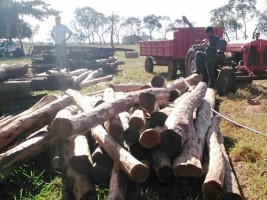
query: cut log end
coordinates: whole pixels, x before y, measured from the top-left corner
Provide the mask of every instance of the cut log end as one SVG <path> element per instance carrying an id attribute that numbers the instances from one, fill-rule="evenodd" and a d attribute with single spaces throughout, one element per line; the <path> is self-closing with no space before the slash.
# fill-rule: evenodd
<path id="1" fill-rule="evenodd" d="M 135 181 L 139 183 L 140 183 L 144 182 L 147 178 L 149 173 L 149 170 L 147 166 L 141 163 L 136 165 L 132 168 L 132 169 L 130 173 L 130 177 Z"/>
<path id="2" fill-rule="evenodd" d="M 70 131 L 73 130 L 73 127 L 69 119 L 65 118 L 58 118 L 54 120 L 51 126 L 51 127 L 50 131 L 58 135 L 60 139 L 64 140 L 73 133 Z"/>
<path id="3" fill-rule="evenodd" d="M 221 198 L 223 194 L 223 190 L 222 186 L 215 181 L 210 181 L 210 182 L 203 184 L 202 188 L 202 192 L 208 200 L 209 199 L 216 199 L 216 200 Z"/>
<path id="4" fill-rule="evenodd" d="M 181 92 L 179 90 L 175 89 L 175 90 L 170 91 L 170 96 L 168 101 L 173 102 L 180 96 Z"/>
<path id="5" fill-rule="evenodd" d="M 165 112 L 156 111 L 158 112 L 153 112 L 151 115 L 151 121 L 154 126 L 164 126 L 165 122 L 168 117 L 169 116 L 164 113 Z"/>
<path id="6" fill-rule="evenodd" d="M 177 155 L 181 153 L 181 149 L 182 149 L 181 143 L 182 139 L 180 135 L 175 132 L 174 130 L 169 129 L 164 131 L 160 134 L 160 147 L 162 151 L 166 153 L 169 157 L 173 158 L 177 156 Z"/>
<path id="7" fill-rule="evenodd" d="M 156 103 L 156 99 L 155 95 L 148 93 L 141 93 L 139 97 L 139 103 L 141 107 L 149 113 L 152 113 L 155 109 Z"/>
<path id="8" fill-rule="evenodd" d="M 134 130 L 134 129 L 129 128 L 125 130 L 123 134 L 123 137 L 126 143 L 129 144 L 133 144 L 138 142 L 139 138 L 139 134 L 138 130 Z"/>
<path id="9" fill-rule="evenodd" d="M 160 142 L 160 134 L 156 131 L 153 129 L 148 129 L 143 132 L 142 132 L 140 136 L 139 141 L 142 146 L 146 148 L 151 148 L 157 146 Z"/>
<path id="10" fill-rule="evenodd" d="M 173 168 L 173 172 L 175 176 L 182 177 L 192 177 L 199 178 L 204 175 L 202 174 L 204 173 L 202 169 L 202 168 L 197 167 L 196 165 L 187 164 L 183 165 L 180 165 L 176 167 Z"/>
<path id="11" fill-rule="evenodd" d="M 157 75 L 153 77 L 151 81 L 152 88 L 153 87 L 160 88 L 164 86 L 165 82 L 165 80 L 163 76 Z"/>

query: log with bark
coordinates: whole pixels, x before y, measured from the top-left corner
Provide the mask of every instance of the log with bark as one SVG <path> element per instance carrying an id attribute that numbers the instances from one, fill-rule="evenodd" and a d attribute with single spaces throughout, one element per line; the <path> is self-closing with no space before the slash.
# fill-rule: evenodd
<path id="1" fill-rule="evenodd" d="M 3 179 L 14 169 L 22 162 L 37 155 L 42 152 L 53 146 L 57 143 L 58 139 L 52 134 L 51 134 L 46 130 L 47 131 L 42 130 L 40 134 L 37 136 L 30 138 L 25 141 L 20 143 L 6 151 L 0 154 L 0 172 L 1 176 L 0 181 L 1 183 L 1 179 Z"/>
<path id="2" fill-rule="evenodd" d="M 86 69 L 79 69 L 72 71 L 69 72 L 67 73 L 71 76 L 78 76 L 86 72 L 88 70 Z"/>
<path id="3" fill-rule="evenodd" d="M 229 157 L 226 152 L 223 139 L 222 133 L 219 133 L 219 140 L 221 145 L 221 149 L 223 153 L 225 165 L 225 169 L 224 186 L 224 190 L 223 199 L 240 200 L 242 200 L 241 192 L 240 191 L 238 182 L 235 174 L 231 165 Z"/>
<path id="4" fill-rule="evenodd" d="M 109 87 L 113 89 L 116 92 L 131 92 L 141 90 L 144 85 L 142 84 L 132 83 L 128 83 L 130 84 L 110 84 Z"/>
<path id="5" fill-rule="evenodd" d="M 87 140 L 85 136 L 83 135 L 79 135 L 74 138 L 73 149 L 74 150 L 69 153 L 73 154 L 70 156 L 70 164 L 71 166 L 76 172 L 84 174 L 88 174 L 92 169 L 93 165 L 93 163 Z"/>
<path id="6" fill-rule="evenodd" d="M 25 116 L 22 116 L 18 118 L 9 124 L 2 128 L 1 127 L 0 134 L 0 149 L 2 149 L 12 142 L 15 139 L 21 134 L 27 130 L 31 128 L 37 130 L 46 125 L 50 123 L 51 123 L 51 119 L 53 119 L 58 111 L 72 103 L 73 100 L 72 97 L 67 96 L 63 96 L 61 97 L 60 97 L 56 100 L 44 106 Z"/>
<path id="7" fill-rule="evenodd" d="M 136 159 L 128 152 L 115 141 L 112 137 L 108 135 L 104 128 L 101 126 L 96 126 L 96 127 L 92 129 L 92 135 L 94 139 L 98 141 L 98 142 L 106 151 L 113 160 L 115 162 L 119 162 L 121 167 L 125 173 L 127 173 L 134 181 L 139 182 L 144 182 L 148 176 L 148 168 L 139 161 Z"/>
<path id="8" fill-rule="evenodd" d="M 202 193 L 209 199 L 219 199 L 222 197 L 223 193 L 223 189 L 225 170 L 225 160 L 224 155 L 221 148 L 221 140 L 219 134 L 220 134 L 219 127 L 219 126 L 221 119 L 219 116 L 214 116 L 212 122 L 212 123 L 208 131 L 206 139 L 206 143 L 209 151 L 209 165 L 208 172 L 206 176 L 205 180 L 202 186 Z"/>
<path id="9" fill-rule="evenodd" d="M 183 78 L 178 79 L 173 82 L 168 84 L 167 87 L 168 90 L 171 91 L 177 89 L 179 90 L 184 88 L 188 87 L 186 83 L 187 82 L 190 86 L 195 85 L 196 85 L 200 82 L 201 82 L 203 77 L 202 76 L 201 74 L 195 74 L 195 73 L 187 77 L 183 80 Z"/>
<path id="10" fill-rule="evenodd" d="M 150 160 L 151 160 L 151 164 L 156 172 L 158 179 L 162 182 L 168 181 L 173 175 L 172 168 L 172 164 L 170 159 L 167 154 L 159 150 L 155 150 L 151 155 Z"/>
<path id="11" fill-rule="evenodd" d="M 3 94 L 3 98 L 5 97 L 7 97 L 11 98 L 9 96 L 13 95 L 14 96 L 19 96 L 25 95 L 23 96 L 30 94 L 32 90 L 31 85 L 31 81 L 29 80 L 25 80 L 27 81 L 7 81 L 0 84 L 0 92 L 2 97 Z"/>
<path id="12" fill-rule="evenodd" d="M 100 68 L 98 69 L 93 71 L 89 73 L 87 77 L 81 82 L 84 83 L 90 80 L 101 77 L 104 73 L 103 71 L 104 70 Z"/>
<path id="13" fill-rule="evenodd" d="M 87 70 L 89 71 L 86 71 L 83 73 L 77 76 L 76 75 L 74 79 L 74 83 L 77 87 L 77 83 L 78 84 L 81 82 L 90 74 L 91 70 Z"/>
<path id="14" fill-rule="evenodd" d="M 69 182 L 72 183 L 72 191 L 75 198 L 75 200 L 80 200 L 87 192 L 92 191 L 94 190 L 94 186 L 93 184 L 87 175 L 81 174 L 72 169 L 70 162 L 70 155 L 72 155 L 73 147 L 74 149 L 73 139 L 69 138 L 71 139 L 69 139 L 65 141 L 61 144 L 62 148 L 62 154 L 63 166 L 66 172 L 67 177 L 72 180 Z"/>
<path id="15" fill-rule="evenodd" d="M 130 117 L 129 123 L 129 126 L 131 129 L 138 130 L 138 131 L 144 128 L 146 123 L 146 118 L 145 114 L 143 110 L 137 108 L 136 110 L 135 108 Z"/>
<path id="16" fill-rule="evenodd" d="M 111 177 L 109 187 L 109 191 L 108 195 L 107 200 L 125 200 L 126 198 L 127 187 L 128 179 L 127 175 L 122 171 L 121 170 L 117 164 L 115 164 L 112 169 Z"/>
<path id="17" fill-rule="evenodd" d="M 201 161 L 205 142 L 206 134 L 211 123 L 211 118 L 212 112 L 211 108 L 213 108 L 215 103 L 215 90 L 208 88 L 205 96 L 199 109 L 195 125 L 196 129 L 195 131 L 192 124 L 190 127 L 191 129 L 191 136 L 185 144 L 181 155 L 176 158 L 173 163 L 173 170 L 175 176 L 191 177 L 202 177 L 203 173 Z"/>
<path id="18" fill-rule="evenodd" d="M 12 78 L 18 78 L 24 76 L 28 73 L 28 64 L 26 63 L 20 62 L 22 63 L 12 64 L 1 64 L 0 67 L 0 81 L 6 80 Z"/>
<path id="19" fill-rule="evenodd" d="M 111 81 L 113 79 L 113 75 L 108 75 L 108 76 L 97 78 L 91 80 L 85 81 L 79 84 L 80 88 L 86 87 L 91 85 L 103 82 Z"/>
<path id="20" fill-rule="evenodd" d="M 160 144 L 160 148 L 172 158 L 174 158 L 181 153 L 182 147 L 187 137 L 186 129 L 187 129 L 193 113 L 195 109 L 199 106 L 203 99 L 207 89 L 206 83 L 202 82 L 197 85 L 197 87 L 191 92 L 184 97 L 186 98 L 180 97 L 180 102 L 176 104 L 175 108 L 173 110 L 166 120 L 165 125 L 168 129 L 161 133 Z"/>

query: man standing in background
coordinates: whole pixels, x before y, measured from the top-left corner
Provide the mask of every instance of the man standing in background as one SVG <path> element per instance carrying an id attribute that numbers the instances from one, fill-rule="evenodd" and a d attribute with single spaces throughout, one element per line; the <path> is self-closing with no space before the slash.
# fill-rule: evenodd
<path id="1" fill-rule="evenodd" d="M 56 25 L 55 24 L 52 30 L 51 35 L 55 43 L 55 50 L 56 58 L 57 70 L 59 71 L 63 68 L 61 67 L 65 67 L 67 68 L 67 72 L 69 72 L 70 68 L 67 54 L 66 40 L 68 40 L 71 36 L 73 34 L 71 30 L 65 25 L 61 24 L 61 18 L 62 17 L 59 16 L 55 17 L 55 21 Z M 66 37 L 67 33 L 69 35 Z"/>

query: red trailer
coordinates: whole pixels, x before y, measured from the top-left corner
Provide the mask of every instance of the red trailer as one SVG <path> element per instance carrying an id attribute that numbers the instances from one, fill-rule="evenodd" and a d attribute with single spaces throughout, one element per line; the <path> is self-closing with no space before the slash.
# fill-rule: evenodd
<path id="1" fill-rule="evenodd" d="M 140 42 L 140 56 L 147 56 L 145 63 L 145 70 L 150 73 L 153 72 L 153 65 L 159 65 L 168 66 L 168 78 L 175 79 L 177 74 L 177 69 L 184 73 L 185 71 L 184 65 L 186 56 L 189 48 L 195 44 L 199 44 L 199 41 L 203 40 L 206 36 L 205 35 L 204 27 L 198 27 L 194 28 L 188 27 L 178 28 L 174 31 L 174 40 L 170 40 L 144 41 Z M 215 34 L 220 37 L 224 36 L 223 35 L 224 29 L 223 27 L 214 27 Z"/>

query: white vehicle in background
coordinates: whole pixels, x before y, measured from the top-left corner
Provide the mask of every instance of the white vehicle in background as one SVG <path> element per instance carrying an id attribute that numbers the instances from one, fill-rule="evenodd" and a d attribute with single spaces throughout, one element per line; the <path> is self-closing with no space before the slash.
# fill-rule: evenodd
<path id="1" fill-rule="evenodd" d="M 4 55 L 11 55 L 11 53 L 13 57 L 20 57 L 22 56 L 22 52 L 21 48 L 17 44 L 10 40 L 3 40 L 1 41 L 0 39 L 0 57 Z"/>

